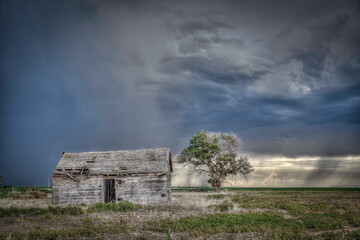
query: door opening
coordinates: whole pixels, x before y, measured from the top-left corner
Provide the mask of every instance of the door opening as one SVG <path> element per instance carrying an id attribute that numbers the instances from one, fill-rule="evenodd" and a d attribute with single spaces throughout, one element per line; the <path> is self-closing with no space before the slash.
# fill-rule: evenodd
<path id="1" fill-rule="evenodd" d="M 104 201 L 105 203 L 110 202 L 115 202 L 116 197 L 115 192 L 115 180 L 113 179 L 104 179 Z"/>

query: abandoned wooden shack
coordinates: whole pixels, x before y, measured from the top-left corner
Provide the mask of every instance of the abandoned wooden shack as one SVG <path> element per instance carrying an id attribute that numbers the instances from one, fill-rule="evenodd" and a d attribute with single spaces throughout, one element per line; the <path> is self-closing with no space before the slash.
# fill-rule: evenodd
<path id="1" fill-rule="evenodd" d="M 170 149 L 164 148 L 154 148 L 150 149 L 127 150 L 119 151 L 97 152 L 69 153 L 63 153 L 62 157 L 53 172 L 52 178 L 53 190 L 53 198 L 52 200 L 54 205 L 80 204 L 91 204 L 101 202 L 118 202 L 124 200 L 140 204 L 150 204 L 167 202 L 171 200 L 171 182 L 172 162 Z"/>

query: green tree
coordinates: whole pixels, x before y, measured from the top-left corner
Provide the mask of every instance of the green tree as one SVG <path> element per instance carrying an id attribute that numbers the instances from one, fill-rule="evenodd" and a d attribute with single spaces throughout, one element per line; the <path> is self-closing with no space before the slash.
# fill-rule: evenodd
<path id="1" fill-rule="evenodd" d="M 182 164 L 189 164 L 193 166 L 193 170 L 190 174 L 196 173 L 198 177 L 203 173 L 208 174 L 210 186 L 214 187 L 216 192 L 219 192 L 222 185 L 228 176 L 240 174 L 246 178 L 253 170 L 246 156 L 239 155 L 240 148 L 242 143 L 239 137 L 232 133 L 216 133 L 203 131 L 199 131 L 190 140 L 190 145 L 181 152 L 177 159 L 178 162 Z"/>

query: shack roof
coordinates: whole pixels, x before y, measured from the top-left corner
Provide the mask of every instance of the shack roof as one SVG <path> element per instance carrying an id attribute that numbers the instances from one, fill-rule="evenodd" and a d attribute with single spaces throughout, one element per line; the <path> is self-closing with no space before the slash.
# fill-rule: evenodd
<path id="1" fill-rule="evenodd" d="M 172 172 L 171 150 L 167 148 L 152 148 L 150 149 L 122 150 L 120 151 L 93 152 L 71 153 L 66 153 L 64 152 L 54 172 L 54 175 L 69 172 L 81 174 L 85 173 L 90 174 L 121 174 L 144 173 L 165 173 L 170 169 Z"/>

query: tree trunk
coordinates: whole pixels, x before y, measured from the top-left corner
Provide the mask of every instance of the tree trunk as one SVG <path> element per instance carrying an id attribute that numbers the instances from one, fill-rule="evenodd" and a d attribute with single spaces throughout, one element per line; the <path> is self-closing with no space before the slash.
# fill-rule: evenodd
<path id="1" fill-rule="evenodd" d="M 215 191 L 216 192 L 220 192 L 221 185 L 220 181 L 215 181 L 214 185 Z"/>

